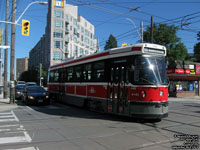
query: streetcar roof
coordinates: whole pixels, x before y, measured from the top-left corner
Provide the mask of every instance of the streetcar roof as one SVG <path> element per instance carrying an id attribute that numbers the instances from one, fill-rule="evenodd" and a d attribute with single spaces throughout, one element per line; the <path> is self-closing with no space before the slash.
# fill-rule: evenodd
<path id="1" fill-rule="evenodd" d="M 50 70 L 51 69 L 61 68 L 67 66 L 71 66 L 84 63 L 96 61 L 104 59 L 119 57 L 126 56 L 134 55 L 139 54 L 146 54 L 155 55 L 166 56 L 166 47 L 161 45 L 148 43 L 140 43 L 138 44 L 130 45 L 125 47 L 121 47 L 115 48 L 101 52 L 95 53 L 91 55 L 80 57 L 79 57 L 75 59 L 71 59 L 67 60 L 64 62 L 50 66 Z"/>

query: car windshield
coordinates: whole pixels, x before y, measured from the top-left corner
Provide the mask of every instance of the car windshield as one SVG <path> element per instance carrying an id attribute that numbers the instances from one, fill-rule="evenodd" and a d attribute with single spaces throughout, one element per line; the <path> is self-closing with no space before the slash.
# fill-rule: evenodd
<path id="1" fill-rule="evenodd" d="M 134 60 L 133 69 L 134 67 L 134 84 L 149 84 L 153 85 L 162 84 L 167 84 L 166 68 L 165 59 L 164 57 L 144 56 L 137 56 Z"/>
<path id="2" fill-rule="evenodd" d="M 16 88 L 16 90 L 19 90 L 24 89 L 25 86 L 23 85 L 17 85 Z"/>
<path id="3" fill-rule="evenodd" d="M 45 91 L 43 88 L 39 87 L 29 87 L 28 89 L 27 87 L 27 92 L 30 93 L 44 93 Z"/>

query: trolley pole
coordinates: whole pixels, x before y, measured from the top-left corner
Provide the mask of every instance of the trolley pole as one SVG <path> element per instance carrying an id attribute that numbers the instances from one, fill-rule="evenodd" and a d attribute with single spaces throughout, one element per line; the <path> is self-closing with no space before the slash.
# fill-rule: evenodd
<path id="1" fill-rule="evenodd" d="M 142 20 L 140 24 L 141 34 L 141 38 L 140 42 L 143 43 L 143 23 Z"/>
<path id="2" fill-rule="evenodd" d="M 8 90 L 7 75 L 7 71 L 8 67 L 7 69 L 8 63 L 8 50 L 9 49 L 5 48 L 4 53 L 4 99 L 7 99 L 8 97 Z M 5 45 L 8 45 L 8 24 L 5 24 Z M 9 0 L 6 0 L 6 21 L 8 21 L 8 16 L 9 18 L 8 14 L 9 8 L 8 10 L 9 6 Z"/>
<path id="3" fill-rule="evenodd" d="M 11 26 L 11 48 L 10 63 L 10 104 L 16 103 L 15 102 L 15 89 L 14 74 L 14 69 L 15 53 L 15 30 L 16 26 L 17 25 L 13 24 Z M 12 0 L 12 22 L 15 22 L 16 20 L 16 0 Z"/>
<path id="4" fill-rule="evenodd" d="M 151 43 L 153 43 L 153 16 L 151 16 Z"/>

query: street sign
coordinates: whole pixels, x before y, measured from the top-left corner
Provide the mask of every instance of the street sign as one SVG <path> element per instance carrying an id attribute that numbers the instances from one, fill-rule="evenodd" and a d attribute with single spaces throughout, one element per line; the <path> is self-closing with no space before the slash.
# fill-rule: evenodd
<path id="1" fill-rule="evenodd" d="M 11 46 L 2 45 L 0 45 L 0 48 L 5 49 L 11 48 L 9 47 Z"/>

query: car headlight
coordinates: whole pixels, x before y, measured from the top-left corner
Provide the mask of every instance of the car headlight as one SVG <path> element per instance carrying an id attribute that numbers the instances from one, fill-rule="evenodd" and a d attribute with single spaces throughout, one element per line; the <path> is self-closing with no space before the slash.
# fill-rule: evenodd
<path id="1" fill-rule="evenodd" d="M 46 96 L 46 100 L 47 99 L 50 97 Z"/>
<path id="2" fill-rule="evenodd" d="M 17 94 L 21 94 L 21 92 L 17 92 Z"/>
<path id="3" fill-rule="evenodd" d="M 28 96 L 28 99 L 34 99 L 34 97 L 32 96 Z"/>

